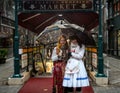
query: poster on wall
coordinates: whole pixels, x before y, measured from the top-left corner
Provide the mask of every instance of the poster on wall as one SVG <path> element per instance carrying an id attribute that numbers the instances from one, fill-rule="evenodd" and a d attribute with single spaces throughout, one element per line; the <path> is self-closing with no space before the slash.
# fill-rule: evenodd
<path id="1" fill-rule="evenodd" d="M 46 72 L 48 73 L 52 73 L 53 69 L 53 63 L 50 59 L 50 61 L 46 62 Z"/>
<path id="2" fill-rule="evenodd" d="M 96 53 L 92 53 L 92 64 L 96 69 L 97 67 L 97 54 Z"/>
<path id="3" fill-rule="evenodd" d="M 28 61 L 27 63 L 28 60 L 28 58 L 27 54 L 22 54 L 21 57 L 21 67 L 24 68 L 28 65 Z"/>
<path id="4" fill-rule="evenodd" d="M 29 65 L 32 65 L 33 63 L 33 54 L 34 53 L 30 52 L 29 51 L 28 56 Z"/>

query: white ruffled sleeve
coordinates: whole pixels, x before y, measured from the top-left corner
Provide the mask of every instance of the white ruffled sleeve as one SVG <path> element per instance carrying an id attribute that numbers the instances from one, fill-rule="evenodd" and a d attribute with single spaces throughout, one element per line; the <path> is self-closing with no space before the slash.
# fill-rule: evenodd
<path id="1" fill-rule="evenodd" d="M 57 61 L 58 59 L 58 55 L 56 53 L 56 46 L 53 50 L 52 55 L 51 57 L 52 61 Z"/>
<path id="2" fill-rule="evenodd" d="M 81 48 L 80 47 L 76 47 L 78 48 L 75 50 L 76 51 L 71 53 L 72 57 L 80 60 L 81 59 L 84 57 L 85 50 L 85 46 L 83 44 Z"/>

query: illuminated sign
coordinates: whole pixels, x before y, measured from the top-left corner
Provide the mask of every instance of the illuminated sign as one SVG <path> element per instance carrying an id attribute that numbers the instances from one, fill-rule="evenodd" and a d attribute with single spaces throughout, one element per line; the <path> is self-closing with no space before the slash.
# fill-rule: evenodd
<path id="1" fill-rule="evenodd" d="M 22 2 L 23 10 L 40 10 L 44 11 L 42 10 L 46 11 L 49 10 L 47 11 L 54 10 L 60 11 L 69 10 L 79 10 L 88 9 L 92 10 L 93 8 L 93 0 L 23 0 Z"/>

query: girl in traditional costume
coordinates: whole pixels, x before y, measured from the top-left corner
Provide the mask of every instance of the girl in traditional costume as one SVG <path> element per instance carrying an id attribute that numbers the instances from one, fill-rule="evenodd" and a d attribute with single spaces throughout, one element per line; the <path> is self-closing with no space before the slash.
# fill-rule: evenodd
<path id="1" fill-rule="evenodd" d="M 67 58 L 68 48 L 67 40 L 65 36 L 63 35 L 61 35 L 58 40 L 57 46 L 53 49 L 52 55 L 51 58 L 54 63 L 52 64 L 54 64 L 53 75 L 53 86 L 54 84 L 53 89 L 55 89 L 55 93 L 63 93 L 63 88 L 62 84 L 64 73 L 65 66 Z M 54 90 L 53 91 L 54 93 Z"/>

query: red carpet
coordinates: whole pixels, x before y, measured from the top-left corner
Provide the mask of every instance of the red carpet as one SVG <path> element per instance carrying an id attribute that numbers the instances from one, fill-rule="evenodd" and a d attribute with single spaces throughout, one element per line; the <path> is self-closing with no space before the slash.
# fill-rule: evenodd
<path id="1" fill-rule="evenodd" d="M 53 82 L 52 78 L 30 78 L 19 91 L 18 93 L 52 93 L 52 86 Z M 90 87 L 83 87 L 81 91 L 83 92 L 81 93 L 94 93 L 92 86 L 88 86 Z"/>
<path id="2" fill-rule="evenodd" d="M 18 93 L 52 93 L 52 82 L 53 84 L 52 78 L 30 78 L 19 91 Z"/>
<path id="3" fill-rule="evenodd" d="M 89 87 L 83 87 L 82 89 L 82 93 L 94 93 L 92 86 L 87 86 Z"/>

